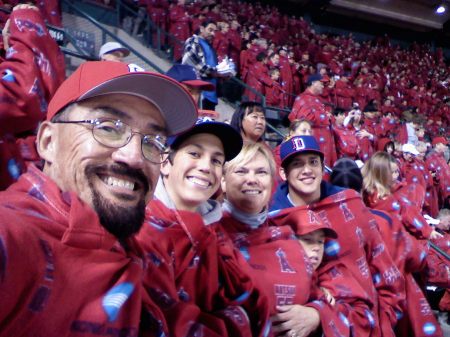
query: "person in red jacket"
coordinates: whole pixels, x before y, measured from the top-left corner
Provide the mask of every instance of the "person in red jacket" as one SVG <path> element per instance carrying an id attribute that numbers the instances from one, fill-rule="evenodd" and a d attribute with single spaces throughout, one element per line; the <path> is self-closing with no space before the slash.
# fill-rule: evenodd
<path id="1" fill-rule="evenodd" d="M 218 31 L 215 33 L 213 42 L 213 46 L 216 51 L 217 56 L 218 58 L 218 62 L 220 62 L 228 56 L 229 56 L 230 44 L 229 31 L 230 27 L 229 23 L 225 22 L 218 22 L 217 27 L 218 25 Z"/>
<path id="2" fill-rule="evenodd" d="M 426 259 L 423 258 L 428 252 L 428 248 L 420 243 L 407 232 L 399 218 L 398 213 L 391 208 L 380 207 L 381 204 L 371 203 L 367 206 L 372 206 L 376 207 L 370 211 L 376 220 L 386 247 L 400 272 L 404 275 L 406 284 L 406 303 L 403 303 L 404 314 L 396 327 L 396 333 L 400 336 L 414 336 L 421 335 L 421 329 L 427 321 L 418 308 L 425 307 L 430 310 L 423 292 L 417 292 L 418 285 L 414 278 L 413 273 L 418 273 L 423 271 L 426 267 Z M 332 172 L 330 181 L 334 184 L 361 192 L 363 187 L 363 177 L 360 170 L 354 162 L 344 157 L 336 162 Z M 377 173 L 383 175 L 393 174 L 389 167 L 384 167 L 384 172 Z M 392 200 L 385 203 L 385 205 L 389 205 Z M 415 334 L 410 330 L 415 329 Z M 391 161 L 390 166 L 395 163 Z M 371 164 L 370 159 L 367 165 Z M 387 156 L 386 152 L 383 156 Z"/>
<path id="3" fill-rule="evenodd" d="M 360 151 L 359 144 L 355 135 L 353 132 L 344 126 L 344 121 L 346 117 L 345 111 L 339 108 L 335 108 L 333 112 L 334 118 L 333 130 L 336 143 L 336 149 L 338 158 L 344 157 L 348 157 L 352 159 L 357 159 Z M 349 111 L 349 117 L 356 112 L 353 110 Z"/>
<path id="4" fill-rule="evenodd" d="M 266 105 L 276 107 L 285 107 L 284 98 L 284 92 L 279 82 L 280 76 L 280 72 L 278 68 L 273 68 L 269 70 L 269 75 L 272 81 L 272 85 L 265 85 L 264 89 L 266 97 Z"/>
<path id="5" fill-rule="evenodd" d="M 37 149 L 44 163 L 42 171 L 34 166 L 6 191 L 0 193 L 0 294 L 2 301 L 0 308 L 0 336 L 29 336 L 37 333 L 46 336 L 83 335 L 94 336 L 101 330 L 115 334 L 134 335 L 140 330 L 143 335 L 158 336 L 168 333 L 167 326 L 160 310 L 142 287 L 145 266 L 150 263 L 133 237 L 143 225 L 146 204 L 152 197 L 160 172 L 160 163 L 166 156 L 168 135 L 179 133 L 191 127 L 196 119 L 197 109 L 190 95 L 175 81 L 160 74 L 136 71 L 125 63 L 103 61 L 83 63 L 58 89 L 49 103 L 46 120 L 41 124 L 37 136 Z"/>
<path id="6" fill-rule="evenodd" d="M 6 54 L 6 58 L 1 60 L 0 67 L 1 78 L 0 88 L 0 190 L 4 189 L 17 179 L 21 173 L 26 172 L 22 150 L 15 143 L 18 138 L 34 137 L 39 123 L 45 119 L 48 103 L 65 76 L 64 60 L 58 46 L 47 30 L 42 17 L 36 6 L 25 4 L 15 6 L 2 32 Z M 29 159 L 36 159 L 34 143 L 32 140 L 27 152 L 35 154 Z"/>
<path id="7" fill-rule="evenodd" d="M 396 251 L 398 247 L 388 246 L 400 269 L 404 271 L 406 278 L 406 293 L 405 314 L 399 322 L 397 329 L 401 335 L 416 336 L 423 336 L 424 331 L 429 336 L 443 336 L 441 329 L 422 291 L 414 279 L 410 274 L 416 272 L 426 273 L 430 276 L 436 276 L 440 267 L 436 262 L 440 260 L 433 251 L 428 249 L 428 244 L 422 239 L 427 238 L 434 240 L 442 238 L 441 234 L 434 230 L 421 215 L 418 207 L 412 202 L 411 193 L 417 193 L 413 185 L 395 184 L 392 178 L 391 164 L 396 162 L 394 158 L 385 152 L 376 152 L 361 170 L 364 177 L 363 191 L 364 199 L 369 206 L 388 213 L 393 224 L 384 237 L 392 239 L 392 229 L 398 232 L 397 237 L 408 239 L 409 244 L 404 247 L 404 251 Z M 448 287 L 450 276 L 444 262 L 443 271 L 444 286 Z M 420 256 L 411 260 L 412 255 L 418 252 Z M 402 223 L 403 230 L 397 223 Z"/>
<path id="8" fill-rule="evenodd" d="M 268 60 L 266 52 L 261 52 L 256 56 L 256 61 L 250 68 L 248 73 L 246 77 L 246 84 L 254 90 L 246 89 L 244 95 L 250 101 L 261 101 L 261 95 L 266 95 L 264 90 L 265 86 L 269 86 L 273 83 L 268 73 L 268 69 L 267 64 Z"/>
<path id="9" fill-rule="evenodd" d="M 355 336 L 394 336 L 393 329 L 397 321 L 397 315 L 401 313 L 401 303 L 403 302 L 404 280 L 391 258 L 385 249 L 374 219 L 364 205 L 360 195 L 354 191 L 338 187 L 322 181 L 324 167 L 323 162 L 324 155 L 321 151 L 317 141 L 311 136 L 296 136 L 283 143 L 281 148 L 282 168 L 285 183 L 279 185 L 272 199 L 271 214 L 294 207 L 308 205 L 309 209 L 317 213 L 322 221 L 331 225 L 338 235 L 338 240 L 330 240 L 326 243 L 324 263 L 324 267 L 336 261 L 342 262 L 350 271 L 359 286 L 365 288 L 368 300 L 372 303 L 370 311 L 366 308 L 352 307 L 353 313 L 351 322 L 356 330 Z"/>
<path id="10" fill-rule="evenodd" d="M 426 162 L 427 166 L 433 177 L 436 186 L 438 191 L 439 203 L 439 208 L 442 208 L 448 206 L 450 193 L 450 169 L 448 164 L 444 156 L 448 143 L 447 138 L 439 136 L 432 139 L 433 150 L 426 158 Z"/>
<path id="11" fill-rule="evenodd" d="M 191 35 L 190 26 L 190 20 L 189 15 L 186 9 L 185 0 L 177 0 L 177 4 L 170 8 L 169 9 L 169 18 L 168 16 L 169 24 L 170 43 L 173 49 L 173 58 L 175 61 L 179 61 L 183 55 L 184 43 Z"/>
<path id="12" fill-rule="evenodd" d="M 354 96 L 354 91 L 349 81 L 348 77 L 344 76 L 342 76 L 336 83 L 335 87 L 335 91 L 337 98 L 337 107 L 341 108 L 345 110 L 350 110 L 352 107 Z"/>
<path id="13" fill-rule="evenodd" d="M 292 121 L 296 119 L 306 119 L 312 123 L 314 136 L 316 137 L 325 156 L 325 163 L 327 166 L 331 166 L 337 158 L 333 134 L 331 128 L 331 119 L 324 105 L 320 100 L 318 96 L 322 93 L 325 79 L 320 75 L 309 75 L 307 83 L 307 88 L 303 93 L 296 97 L 292 110 L 288 116 L 289 120 Z"/>
<path id="14" fill-rule="evenodd" d="M 270 151 L 262 144 L 247 144 L 235 159 L 226 164 L 222 187 L 226 195 L 223 206 L 224 216 L 221 222 L 221 229 L 225 235 L 230 237 L 245 259 L 243 262 L 269 300 L 274 332 L 278 335 L 283 332 L 290 336 L 307 336 L 320 325 L 325 336 L 334 336 L 338 331 L 341 336 L 349 335 L 349 326 L 345 325 L 346 319 L 342 316 L 340 317 L 328 301 L 324 293 L 318 289 L 313 275 L 315 267 L 294 235 L 304 235 L 314 230 L 324 230 L 334 238 L 336 234 L 330 228 L 320 222 L 319 218 L 306 208 L 297 209 L 289 215 L 280 216 L 275 219 L 268 218 L 268 204 L 270 199 L 275 167 Z M 309 254 L 317 256 L 316 248 Z"/>
<path id="15" fill-rule="evenodd" d="M 158 271 L 150 270 L 144 282 L 144 287 L 149 290 L 155 301 L 161 306 L 170 328 L 170 336 L 185 336 L 188 330 L 192 335 L 203 333 L 209 336 L 262 336 L 267 328 L 268 310 L 267 304 L 245 272 L 239 265 L 231 243 L 219 239 L 215 231 L 215 225 L 222 217 L 221 205 L 216 201 L 210 199 L 220 186 L 224 162 L 232 159 L 240 152 L 243 143 L 240 134 L 227 124 L 213 121 L 207 118 L 201 118 L 193 128 L 169 140 L 171 148 L 168 160 L 162 164 L 161 177 L 156 188 L 154 200 L 149 202 L 146 209 L 146 223 L 136 238 L 146 253 L 152 254 L 150 243 L 157 241 L 162 248 L 163 260 L 171 261 L 172 279 L 165 280 Z"/>

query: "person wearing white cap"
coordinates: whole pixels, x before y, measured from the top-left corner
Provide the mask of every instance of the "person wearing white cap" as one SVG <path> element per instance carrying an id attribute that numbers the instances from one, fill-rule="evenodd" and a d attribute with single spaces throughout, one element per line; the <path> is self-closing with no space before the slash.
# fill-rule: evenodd
<path id="1" fill-rule="evenodd" d="M 160 165 L 168 155 L 167 137 L 187 130 L 196 122 L 197 110 L 191 95 L 175 81 L 163 75 L 149 72 L 138 72 L 121 62 L 100 61 L 83 63 L 59 88 L 48 105 L 47 120 L 40 125 L 36 145 L 44 167 L 30 166 L 25 174 L 6 191 L 0 193 L 0 336 L 93 336 L 102 331 L 114 335 L 133 336 L 146 327 L 153 330 L 165 329 L 164 318 L 157 307 L 142 290 L 146 260 L 133 236 L 143 225 L 146 204 L 152 198 L 160 172 Z M 148 322 L 144 328 L 140 327 L 142 310 L 156 319 L 154 324 Z"/>
<path id="2" fill-rule="evenodd" d="M 106 43 L 102 45 L 99 51 L 99 59 L 103 61 L 108 61 L 123 62 L 123 59 L 129 55 L 130 54 L 130 50 L 125 47 L 121 44 L 117 42 L 112 41 Z"/>

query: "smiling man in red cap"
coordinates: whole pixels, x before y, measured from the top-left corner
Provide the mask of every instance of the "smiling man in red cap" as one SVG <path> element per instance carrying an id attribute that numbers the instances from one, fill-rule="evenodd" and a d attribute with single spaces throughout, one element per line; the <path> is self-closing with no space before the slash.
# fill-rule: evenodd
<path id="1" fill-rule="evenodd" d="M 142 307 L 160 323 L 146 324 L 154 330 L 164 329 L 164 321 L 158 310 L 142 291 L 142 283 L 144 261 L 132 236 L 140 229 L 144 219 L 146 203 L 152 198 L 160 172 L 160 163 L 165 160 L 168 148 L 166 137 L 188 130 L 197 118 L 197 109 L 189 93 L 175 81 L 163 75 L 147 72 L 136 72 L 125 63 L 102 61 L 84 63 L 61 85 L 50 102 L 46 121 L 41 124 L 37 138 L 37 149 L 43 161 L 43 170 L 34 166 L 6 191 L 0 194 L 0 293 L 3 302 L 0 308 L 0 336 L 35 335 L 38 331 L 41 336 L 97 335 L 99 331 L 112 335 L 135 336 L 139 328 Z"/>

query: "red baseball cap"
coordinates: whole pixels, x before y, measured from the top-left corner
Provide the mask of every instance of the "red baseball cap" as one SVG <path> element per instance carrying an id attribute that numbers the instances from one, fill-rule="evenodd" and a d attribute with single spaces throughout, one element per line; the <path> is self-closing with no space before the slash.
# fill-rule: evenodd
<path id="1" fill-rule="evenodd" d="M 308 206 L 300 206 L 292 208 L 285 209 L 278 212 L 276 211 L 269 214 L 271 220 L 278 226 L 290 226 L 293 230 L 296 235 L 300 236 L 305 235 L 317 230 L 322 230 L 326 237 L 337 238 L 337 233 L 327 224 L 321 220 L 318 214 L 308 208 Z"/>
<path id="2" fill-rule="evenodd" d="M 441 136 L 442 137 L 437 137 L 433 138 L 432 143 L 433 146 L 439 143 L 441 143 L 445 145 L 448 145 L 448 142 L 446 138 Z"/>
<path id="3" fill-rule="evenodd" d="M 176 81 L 162 74 L 144 71 L 138 66 L 121 62 L 103 61 L 84 62 L 71 76 L 62 83 L 49 103 L 47 115 L 47 120 L 51 120 L 55 115 L 69 104 L 90 98 L 110 94 L 127 94 L 139 97 L 148 101 L 156 106 L 165 120 L 168 135 L 174 135 L 186 131 L 194 125 L 197 119 L 198 113 L 196 105 L 190 94 Z"/>

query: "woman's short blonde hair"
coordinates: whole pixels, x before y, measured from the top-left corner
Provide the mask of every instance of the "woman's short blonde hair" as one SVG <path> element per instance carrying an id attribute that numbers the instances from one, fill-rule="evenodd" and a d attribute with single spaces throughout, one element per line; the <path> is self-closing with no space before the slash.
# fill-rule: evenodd
<path id="1" fill-rule="evenodd" d="M 276 170 L 276 165 L 273 156 L 272 152 L 269 150 L 267 146 L 261 143 L 245 143 L 240 153 L 232 160 L 226 163 L 224 167 L 224 176 L 228 170 L 232 170 L 239 165 L 250 162 L 252 160 L 253 160 L 258 153 L 262 154 L 267 160 L 269 164 L 270 172 L 271 176 L 274 177 Z"/>

